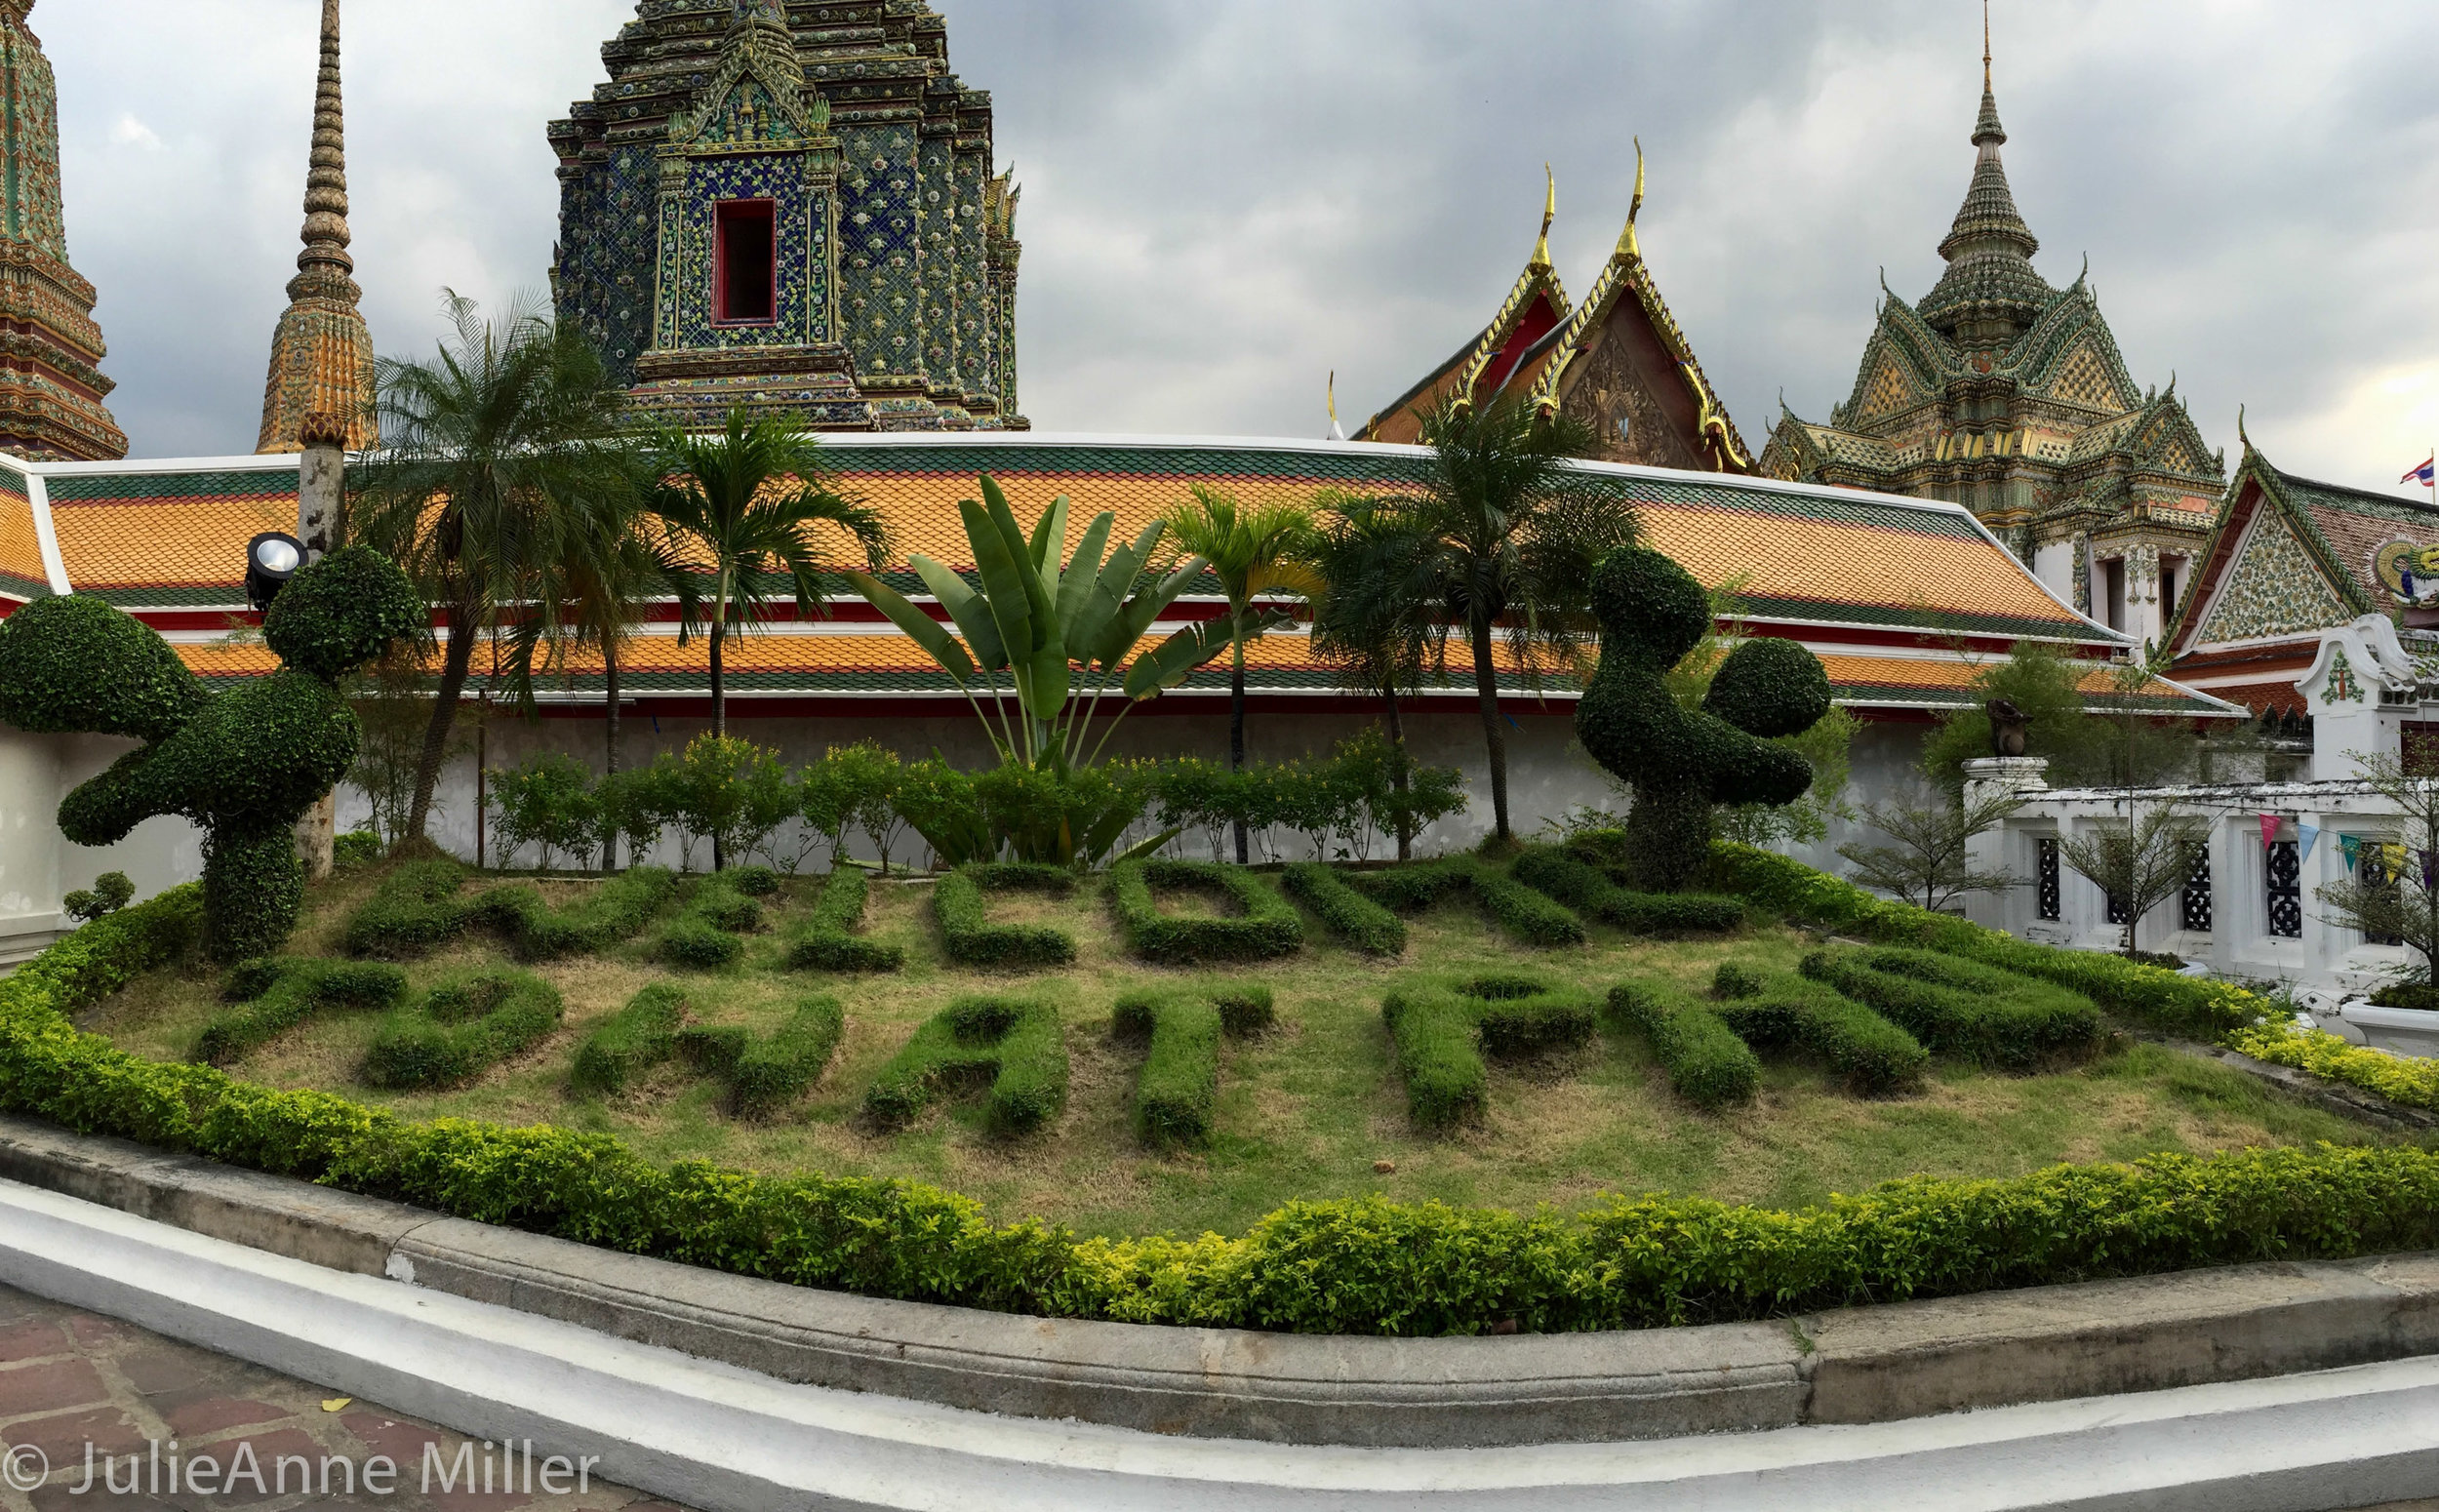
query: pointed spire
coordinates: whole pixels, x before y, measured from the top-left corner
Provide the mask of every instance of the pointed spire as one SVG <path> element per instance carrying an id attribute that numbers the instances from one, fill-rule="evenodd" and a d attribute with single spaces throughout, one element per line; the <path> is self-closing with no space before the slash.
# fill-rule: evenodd
<path id="1" fill-rule="evenodd" d="M 1547 179 L 1547 190 L 1539 236 L 1536 250 L 1528 265 L 1534 271 L 1547 271 L 1553 266 L 1547 239 L 1556 214 L 1554 173 L 1545 161 L 1545 175 Z"/>
<path id="2" fill-rule="evenodd" d="M 1967 194 L 1939 252 L 1950 267 L 1918 309 L 1935 328 L 1955 337 L 1961 324 L 1973 321 L 1975 344 L 2000 344 L 2032 322 L 2055 294 L 2028 261 L 2040 246 L 2018 211 L 2005 173 L 2000 147 L 2008 139 L 1998 115 L 1992 84 L 1988 12 L 1985 0 L 1984 90 L 1972 139 L 1978 150 L 1975 172 Z"/>
<path id="3" fill-rule="evenodd" d="M 291 303 L 276 332 L 257 451 L 263 453 L 297 452 L 310 439 L 330 439 L 359 451 L 378 441 L 369 414 L 372 397 L 372 341 L 360 311 L 361 290 L 352 278 L 341 82 L 340 0 L 323 0 L 316 102 L 297 276 L 286 286 Z"/>
<path id="4" fill-rule="evenodd" d="M 1641 256 L 1637 228 L 1639 213 L 1645 198 L 1646 179 L 1645 159 L 1638 136 L 1632 139 L 1637 158 L 1636 179 L 1627 220 L 1613 256 L 1619 261 L 1639 260 Z"/>
<path id="5" fill-rule="evenodd" d="M 343 275 L 352 272 L 354 264 L 346 250 L 350 242 L 344 146 L 344 121 L 340 62 L 340 0 L 324 0 L 314 126 L 304 204 L 305 217 L 300 234 L 304 249 L 298 261 L 301 271 L 327 265 Z"/>

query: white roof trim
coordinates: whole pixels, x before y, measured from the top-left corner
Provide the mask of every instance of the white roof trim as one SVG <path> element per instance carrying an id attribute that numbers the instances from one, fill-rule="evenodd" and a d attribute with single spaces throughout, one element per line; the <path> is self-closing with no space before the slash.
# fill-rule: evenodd
<path id="1" fill-rule="evenodd" d="M 66 596 L 73 592 L 58 540 L 44 478 L 40 473 L 27 472 L 24 478 L 39 552 L 50 587 L 56 595 Z"/>

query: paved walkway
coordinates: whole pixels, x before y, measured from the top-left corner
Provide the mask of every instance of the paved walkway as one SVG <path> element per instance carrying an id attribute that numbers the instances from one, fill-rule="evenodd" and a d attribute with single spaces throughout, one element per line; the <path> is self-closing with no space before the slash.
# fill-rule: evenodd
<path id="1" fill-rule="evenodd" d="M 234 1507 L 265 1512 L 304 1506 L 383 1508 L 395 1512 L 681 1512 L 586 1475 L 580 1491 L 574 1471 L 547 1481 L 549 1447 L 533 1449 L 531 1492 L 521 1451 L 513 1484 L 483 1444 L 228 1358 L 169 1340 L 136 1327 L 0 1288 L 0 1503 L 9 1512 L 140 1512 Z M 200 1493 L 191 1485 L 198 1458 L 212 1462 Z M 480 1484 L 485 1458 L 493 1459 L 491 1492 Z M 121 1488 L 114 1492 L 101 1470 L 106 1456 Z M 82 1492 L 89 1447 L 97 1472 Z M 379 1474 L 382 1459 L 398 1467 L 391 1481 Z M 333 1479 L 326 1494 L 318 1480 L 326 1466 Z M 248 1464 L 260 1467 L 260 1487 L 248 1474 Z"/>

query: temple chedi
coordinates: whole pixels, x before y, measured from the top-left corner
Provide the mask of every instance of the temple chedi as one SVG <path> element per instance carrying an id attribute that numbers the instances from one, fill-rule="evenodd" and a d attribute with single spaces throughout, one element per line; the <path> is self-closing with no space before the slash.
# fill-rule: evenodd
<path id="1" fill-rule="evenodd" d="M 340 64 L 340 0 L 323 0 L 319 74 L 298 273 L 286 288 L 291 302 L 275 331 L 257 451 L 264 454 L 300 452 L 310 441 L 328 441 L 355 452 L 379 445 L 378 427 L 372 414 L 374 360 L 372 338 L 360 309 L 361 290 L 352 277 Z"/>
<path id="2" fill-rule="evenodd" d="M 990 96 L 963 85 L 949 69 L 945 20 L 921 0 L 639 0 L 638 17 L 602 50 L 610 78 L 548 131 L 561 164 L 562 214 L 553 284 L 558 315 L 586 331 L 646 414 L 674 424 L 712 426 L 733 407 L 802 414 L 822 429 L 901 430 L 1019 428 L 1014 324 L 1018 258 L 1015 185 L 994 171 Z"/>
<path id="3" fill-rule="evenodd" d="M 97 291 L 69 265 L 65 244 L 55 74 L 27 21 L 36 0 L 0 0 L 0 91 L 5 93 L 5 117 L 0 119 L 0 450 L 36 460 L 90 460 L 122 458 L 128 450 L 126 438 L 102 401 L 115 385 L 99 371 L 106 347 L 93 313 Z"/>
<path id="4" fill-rule="evenodd" d="M 2224 482 L 2223 457 L 2207 446 L 2174 390 L 2140 389 L 2133 381 L 2084 275 L 2063 291 L 2047 284 L 2030 261 L 2040 246 L 2014 203 L 1999 149 L 2007 139 L 1992 93 L 1985 19 L 1984 88 L 1971 139 L 1978 155 L 1969 190 L 1939 250 L 1948 270 L 1918 305 L 1886 290 L 1851 393 L 1823 424 L 1784 412 L 1758 463 L 1763 475 L 1963 501 L 2057 592 L 2099 619 L 2140 638 L 2160 637 L 2214 523 Z"/>

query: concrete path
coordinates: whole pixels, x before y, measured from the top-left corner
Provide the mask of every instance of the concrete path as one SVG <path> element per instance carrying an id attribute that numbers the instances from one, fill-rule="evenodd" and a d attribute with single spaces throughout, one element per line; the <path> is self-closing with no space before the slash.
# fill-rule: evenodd
<path id="1" fill-rule="evenodd" d="M 145 1512 L 157 1508 L 241 1507 L 265 1512 L 297 1507 L 381 1508 L 394 1512 L 680 1512 L 590 1475 L 557 1495 L 540 1489 L 549 1450 L 535 1446 L 535 1490 L 527 1492 L 523 1446 L 514 1457 L 516 1491 L 506 1490 L 504 1468 L 478 1441 L 123 1323 L 0 1287 L 0 1506 L 11 1512 Z M 387 1494 L 344 1479 L 350 1471 L 360 1477 L 381 1457 L 401 1467 Z M 213 1463 L 207 1494 L 189 1485 L 199 1455 Z M 103 1463 L 106 1456 L 121 1488 L 137 1482 L 137 1492 L 113 1493 Z M 263 1492 L 243 1473 L 248 1458 L 261 1470 Z M 492 1459 L 492 1492 L 479 1487 L 484 1459 Z M 98 1473 L 83 1492 L 89 1444 Z M 327 1460 L 334 1480 L 324 1495 L 318 1477 Z M 176 1492 L 168 1485 L 173 1460 L 180 1468 Z"/>

